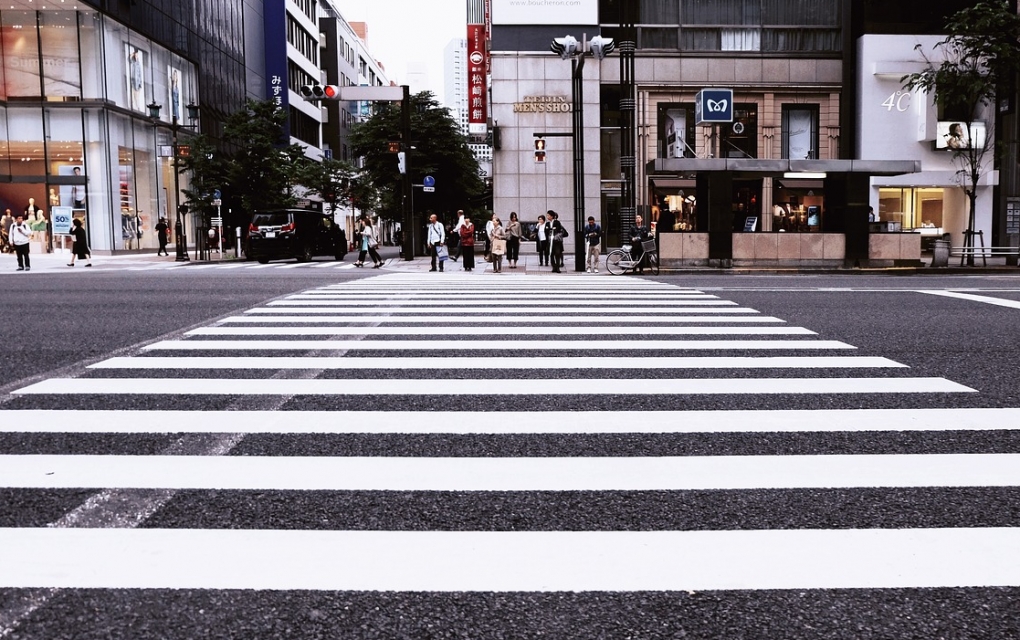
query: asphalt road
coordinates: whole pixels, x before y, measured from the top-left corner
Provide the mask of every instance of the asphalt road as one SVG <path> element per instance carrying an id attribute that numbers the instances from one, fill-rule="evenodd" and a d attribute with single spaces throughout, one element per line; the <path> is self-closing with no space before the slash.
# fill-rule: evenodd
<path id="1" fill-rule="evenodd" d="M 1020 524 L 1020 483 L 822 484 L 733 487 L 631 487 L 622 476 L 618 488 L 542 486 L 541 461 L 690 459 L 750 461 L 772 456 L 876 457 L 876 465 L 927 456 L 1020 454 L 1020 433 L 1015 424 L 965 425 L 953 410 L 1020 408 L 1020 383 L 1017 378 L 1020 278 L 1008 276 L 663 276 L 643 279 L 573 274 L 526 277 L 486 274 L 466 282 L 456 274 L 357 270 L 279 270 L 215 272 L 184 268 L 165 271 L 7 277 L 0 279 L 0 313 L 5 345 L 0 352 L 0 455 L 12 463 L 36 456 L 154 456 L 233 457 L 271 465 L 299 458 L 355 458 L 379 462 L 537 460 L 538 466 L 499 489 L 382 488 L 396 472 L 349 486 L 226 486 L 124 486 L 80 483 L 62 488 L 29 488 L 13 482 L 0 486 L 0 534 L 48 528 L 183 533 L 378 534 L 625 533 L 780 534 L 1016 531 Z M 604 588 L 579 576 L 577 589 L 443 588 L 429 574 L 420 589 L 318 588 L 307 581 L 284 585 L 289 551 L 267 546 L 267 555 L 283 554 L 282 566 L 255 573 L 250 586 L 197 587 L 175 583 L 62 588 L 7 580 L 0 564 L 0 638 L 335 638 L 1020 638 L 1020 565 L 1015 550 L 989 545 L 983 559 L 1005 566 L 1009 579 L 951 586 L 907 581 L 897 586 L 875 585 L 866 575 L 850 586 L 769 587 L 783 571 L 757 576 L 750 567 L 759 547 L 735 548 L 719 562 L 717 573 L 741 576 L 740 586 L 725 588 Z M 585 278 L 609 289 L 584 304 L 607 308 L 647 281 L 691 288 L 817 333 L 800 341 L 837 341 L 856 347 L 838 355 L 889 359 L 906 367 L 863 369 L 776 367 L 683 368 L 677 364 L 612 370 L 500 364 L 512 356 L 542 357 L 545 351 L 519 351 L 533 336 L 512 314 L 544 315 L 545 310 L 509 311 L 498 304 L 519 289 L 567 297 Z M 429 368 L 362 366 L 306 369 L 85 368 L 113 357 L 303 357 L 312 352 L 297 347 L 264 352 L 211 348 L 142 350 L 158 341 L 323 340 L 329 337 L 184 335 L 195 328 L 276 326 L 229 320 L 253 309 L 279 309 L 289 295 L 332 285 L 334 294 L 413 294 L 430 301 L 470 297 L 479 310 L 469 322 L 449 319 L 464 314 L 447 308 L 427 322 L 376 322 L 368 327 L 411 327 L 406 335 L 374 339 L 487 341 L 484 346 L 396 351 L 381 346 L 316 354 L 346 358 L 441 357 L 446 365 Z M 295 384 L 340 380 L 351 392 L 255 395 L 213 391 L 136 393 L 14 393 L 52 379 L 125 383 L 226 379 Z M 640 359 L 651 356 L 741 357 L 827 355 L 822 352 L 711 347 L 697 352 L 613 350 L 602 340 L 740 340 L 745 336 L 609 335 L 629 322 L 602 319 L 592 335 L 552 336 L 577 343 L 550 356 Z M 839 416 L 864 410 L 923 411 L 925 424 L 848 429 L 811 423 L 754 427 L 755 416 Z M 708 378 L 728 383 L 789 383 L 789 389 L 768 393 L 614 393 L 611 383 L 638 379 L 679 385 Z M 250 410 L 303 417 L 326 411 L 322 429 L 284 419 L 278 425 L 196 426 Z M 18 430 L 27 410 L 85 410 L 61 415 L 68 428 Z M 890 393 L 880 385 L 942 379 L 976 391 Z M 114 410 L 137 421 L 138 428 L 77 429 L 94 410 Z M 684 429 L 682 424 L 747 411 L 749 427 Z M 542 417 L 594 411 L 591 428 L 546 427 Z M 498 327 L 507 325 L 506 335 L 435 335 L 430 326 Z M 476 551 L 468 544 L 437 556 L 436 575 Z M 493 390 L 450 392 L 443 383 L 489 379 Z M 550 393 L 520 395 L 504 389 L 539 380 Z M 200 564 L 181 547 L 175 560 L 207 580 Z M 826 577 L 829 558 L 820 554 L 804 571 Z M 654 415 L 676 416 L 675 429 L 643 424 Z M 170 410 L 196 418 L 160 428 Z M 863 377 L 879 386 L 866 394 L 849 391 Z M 577 379 L 608 379 L 599 388 L 574 388 Z M 215 567 L 230 549 L 214 547 L 206 563 Z M 386 391 L 386 380 L 412 380 L 395 393 Z M 351 326 L 324 322 L 293 322 L 298 327 Z M 835 379 L 848 390 L 819 391 Z M 351 391 L 360 383 L 378 385 L 361 394 Z M 256 568 L 268 558 L 241 559 Z M 511 561 L 496 572 L 515 573 Z M 530 477 L 538 487 L 516 487 Z M 583 557 L 577 575 L 589 575 Z"/>

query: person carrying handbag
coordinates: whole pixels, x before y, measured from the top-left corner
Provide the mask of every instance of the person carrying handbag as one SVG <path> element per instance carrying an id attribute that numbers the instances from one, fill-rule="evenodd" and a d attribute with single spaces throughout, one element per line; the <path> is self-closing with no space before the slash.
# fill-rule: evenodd
<path id="1" fill-rule="evenodd" d="M 558 219 L 558 214 L 550 209 L 548 213 L 550 221 L 547 225 L 547 237 L 550 237 L 551 253 L 550 260 L 552 267 L 552 272 L 559 273 L 564 266 L 564 239 L 569 235 Z"/>
<path id="2" fill-rule="evenodd" d="M 367 216 L 362 216 L 360 220 L 361 236 L 361 244 L 359 258 L 354 266 L 363 267 L 366 253 L 370 255 L 374 264 L 374 268 L 382 268 L 383 262 L 376 249 L 378 242 L 375 236 L 374 229 L 370 221 Z"/>
<path id="3" fill-rule="evenodd" d="M 465 217 L 463 223 L 459 229 L 460 243 L 459 245 L 463 259 L 463 270 L 469 272 L 473 270 L 474 266 L 474 239 L 475 229 L 470 217 Z"/>
<path id="4" fill-rule="evenodd" d="M 444 269 L 445 260 L 439 260 L 439 248 L 445 246 L 446 233 L 442 223 L 439 222 L 436 214 L 432 214 L 429 219 L 429 223 L 427 227 L 427 242 L 431 255 L 431 265 L 430 272 L 436 272 L 438 262 L 438 271 L 442 272 Z"/>
<path id="5" fill-rule="evenodd" d="M 494 216 L 492 220 L 493 224 L 493 229 L 491 235 L 491 250 L 493 269 L 493 273 L 500 273 L 502 269 L 502 265 L 503 257 L 506 252 L 506 235 L 500 219 Z"/>

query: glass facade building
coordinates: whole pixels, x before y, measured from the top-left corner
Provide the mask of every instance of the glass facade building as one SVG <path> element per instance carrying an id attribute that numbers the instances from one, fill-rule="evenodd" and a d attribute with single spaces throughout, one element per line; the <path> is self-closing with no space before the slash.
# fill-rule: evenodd
<path id="1" fill-rule="evenodd" d="M 231 15 L 225 8 L 239 3 L 212 0 L 194 4 L 184 16 L 185 2 L 131 3 L 123 21 L 111 14 L 128 3 L 99 2 L 94 6 L 12 0 L 0 8 L 0 206 L 16 213 L 32 209 L 36 231 L 33 250 L 44 252 L 62 244 L 51 234 L 54 213 L 84 219 L 92 248 L 97 251 L 130 251 L 157 248 L 154 226 L 161 216 L 173 223 L 179 195 L 175 194 L 173 144 L 170 126 L 175 117 L 180 125 L 179 142 L 184 147 L 191 132 L 201 129 L 214 134 L 222 117 L 242 102 L 244 95 L 243 43 L 239 8 L 235 38 L 227 37 L 236 29 L 193 10 L 221 5 L 219 17 Z M 215 50 L 188 25 L 225 29 L 218 41 L 238 43 L 234 49 Z M 201 104 L 201 122 L 188 120 L 187 104 Z M 161 105 L 159 123 L 148 117 L 148 104 Z M 187 174 L 180 175 L 181 189 L 188 187 Z M 130 21 L 149 29 L 147 33 L 131 27 Z M 206 94 L 202 87 L 219 87 Z M 201 73 L 194 60 L 202 60 Z"/>

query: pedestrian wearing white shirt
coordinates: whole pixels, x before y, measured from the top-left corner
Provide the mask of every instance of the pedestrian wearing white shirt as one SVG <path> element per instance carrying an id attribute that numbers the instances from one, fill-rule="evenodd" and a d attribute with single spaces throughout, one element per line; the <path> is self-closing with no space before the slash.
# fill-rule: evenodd
<path id="1" fill-rule="evenodd" d="M 549 262 L 549 240 L 546 231 L 546 217 L 539 214 L 537 222 L 537 246 L 540 262 L 540 266 L 548 266 Z"/>
<path id="2" fill-rule="evenodd" d="M 31 236 L 32 232 L 23 215 L 19 214 L 10 229 L 9 236 L 17 256 L 18 266 L 17 271 L 30 271 L 30 259 L 29 255 Z"/>
<path id="3" fill-rule="evenodd" d="M 431 265 L 430 272 L 437 272 L 437 261 L 438 263 L 438 271 L 442 272 L 444 269 L 444 260 L 438 260 L 439 247 L 445 246 L 445 239 L 446 233 L 442 223 L 439 222 L 436 215 L 432 213 L 427 230 L 427 241 L 431 254 Z"/>

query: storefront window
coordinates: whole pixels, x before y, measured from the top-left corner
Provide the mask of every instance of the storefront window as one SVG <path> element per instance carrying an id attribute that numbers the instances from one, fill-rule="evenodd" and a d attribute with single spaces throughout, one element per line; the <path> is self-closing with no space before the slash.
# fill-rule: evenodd
<path id="1" fill-rule="evenodd" d="M 881 188 L 879 192 L 879 209 L 876 215 L 875 223 L 893 223 L 893 227 L 898 226 L 903 230 L 924 229 L 942 229 L 944 225 L 943 206 L 943 188 Z"/>
<path id="2" fill-rule="evenodd" d="M 658 114 L 659 118 L 659 147 L 658 158 L 691 158 L 696 157 L 696 133 L 693 103 L 687 104 L 659 104 Z"/>
<path id="3" fill-rule="evenodd" d="M 81 84 L 77 18 L 75 12 L 57 11 L 39 11 L 40 28 L 39 32 L 42 48 L 43 89 L 46 99 L 50 101 L 77 100 L 81 98 Z"/>
<path id="4" fill-rule="evenodd" d="M 818 158 L 818 123 L 819 113 L 817 105 L 783 105 L 782 116 L 782 157 L 797 160 Z"/>
<path id="5" fill-rule="evenodd" d="M 9 141 L 7 152 L 11 175 L 16 176 L 46 176 L 44 139 L 42 117 L 42 110 L 38 107 L 9 107 L 7 111 L 7 127 L 6 134 Z"/>
<path id="6" fill-rule="evenodd" d="M 758 149 L 757 122 L 757 105 L 752 103 L 744 104 L 735 103 L 734 108 L 734 121 L 728 125 L 722 125 L 720 129 L 720 156 L 728 158 L 757 158 Z"/>
<path id="7" fill-rule="evenodd" d="M 81 11 L 77 12 L 78 20 L 78 33 L 81 58 L 87 62 L 81 66 L 82 98 L 87 99 L 105 99 L 103 65 L 88 62 L 103 60 L 102 45 L 102 20 L 100 14 L 90 11 Z"/>
<path id="8" fill-rule="evenodd" d="M 18 99 L 39 100 L 41 96 L 40 62 L 36 23 L 36 12 L 7 10 L 0 12 L 0 40 L 2 47 L 4 82 L 0 98 L 10 100 Z"/>

